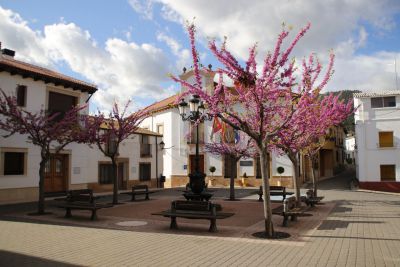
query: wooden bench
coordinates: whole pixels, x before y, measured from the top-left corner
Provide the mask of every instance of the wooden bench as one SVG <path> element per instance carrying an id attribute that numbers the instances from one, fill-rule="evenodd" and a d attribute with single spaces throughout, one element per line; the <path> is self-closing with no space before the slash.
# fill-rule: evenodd
<path id="1" fill-rule="evenodd" d="M 170 229 L 178 229 L 176 218 L 178 217 L 190 219 L 205 219 L 210 221 L 209 232 L 216 232 L 217 230 L 216 219 L 224 219 L 230 217 L 234 215 L 234 213 L 226 213 L 218 212 L 218 205 L 211 202 L 201 201 L 188 201 L 176 200 L 171 203 L 171 209 L 162 212 L 152 213 L 152 215 L 158 215 L 171 218 Z"/>
<path id="2" fill-rule="evenodd" d="M 294 196 L 290 196 L 284 200 L 283 205 L 272 210 L 272 214 L 283 216 L 283 221 L 282 226 L 287 227 L 288 225 L 288 221 L 289 217 L 291 217 L 291 221 L 295 221 L 297 220 L 297 216 L 301 215 L 306 211 L 309 209 L 306 207 L 296 207 L 296 197 Z"/>
<path id="3" fill-rule="evenodd" d="M 321 200 L 325 197 L 321 196 L 314 196 L 314 191 L 312 189 L 308 189 L 310 190 L 307 190 L 306 195 L 303 199 L 302 197 L 302 201 L 306 203 L 308 207 L 309 206 L 313 207 L 317 204 L 321 202 Z"/>
<path id="4" fill-rule="evenodd" d="M 88 210 L 92 211 L 91 220 L 97 220 L 97 210 L 104 208 L 112 207 L 112 204 L 100 203 L 96 203 L 96 199 L 98 199 L 98 197 L 93 196 L 93 191 L 90 189 L 83 189 L 79 190 L 71 190 L 67 192 L 67 197 L 59 202 L 56 207 L 65 208 L 66 210 L 65 218 L 68 218 L 72 216 L 71 211 L 72 209 L 81 210 Z"/>
<path id="5" fill-rule="evenodd" d="M 270 186 L 270 195 L 273 196 L 283 196 L 283 199 L 284 201 L 287 195 L 291 195 L 294 193 L 290 192 L 286 192 L 286 187 L 280 186 Z M 259 201 L 263 201 L 263 188 L 264 187 L 260 186 L 259 190 L 258 190 L 252 193 L 255 193 L 259 195 Z"/>
<path id="6" fill-rule="evenodd" d="M 126 192 L 122 194 L 127 194 L 132 196 L 131 201 L 135 201 L 137 195 L 145 195 L 145 200 L 150 200 L 149 195 L 150 194 L 157 192 L 158 191 L 149 191 L 148 186 L 146 185 L 134 185 L 136 186 L 132 186 L 132 191 L 130 192 Z"/>

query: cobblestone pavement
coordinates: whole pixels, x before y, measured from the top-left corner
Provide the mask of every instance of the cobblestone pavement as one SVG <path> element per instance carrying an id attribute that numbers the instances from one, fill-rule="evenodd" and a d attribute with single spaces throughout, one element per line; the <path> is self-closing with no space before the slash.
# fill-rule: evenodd
<path id="1" fill-rule="evenodd" d="M 320 195 L 324 195 L 327 201 L 335 201 L 337 204 L 328 217 L 312 231 L 307 232 L 304 241 L 277 241 L 243 238 L 221 237 L 159 233 L 138 232 L 66 226 L 22 222 L 0 221 L 0 266 L 74 266 L 78 265 L 99 266 L 400 266 L 400 196 L 388 194 L 348 191 L 345 176 L 321 183 Z M 296 227 L 295 223 L 289 227 Z"/>

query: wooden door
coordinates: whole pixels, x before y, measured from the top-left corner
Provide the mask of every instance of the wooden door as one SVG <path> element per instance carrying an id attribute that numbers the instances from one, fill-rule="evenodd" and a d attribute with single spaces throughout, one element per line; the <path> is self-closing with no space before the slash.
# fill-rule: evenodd
<path id="1" fill-rule="evenodd" d="M 68 166 L 67 168 L 68 160 L 67 162 L 68 156 L 66 155 L 57 155 L 53 154 L 55 155 L 51 155 L 50 160 L 47 162 L 45 170 L 45 182 L 44 184 L 45 188 L 45 192 L 59 192 L 66 191 L 67 187 L 67 172 Z"/>
<path id="2" fill-rule="evenodd" d="M 193 173 L 195 170 L 195 163 L 196 165 L 195 160 L 196 156 L 194 155 L 190 155 L 190 159 L 189 157 L 190 163 L 190 173 Z M 199 171 L 203 173 L 204 173 L 204 155 L 199 155 Z"/>

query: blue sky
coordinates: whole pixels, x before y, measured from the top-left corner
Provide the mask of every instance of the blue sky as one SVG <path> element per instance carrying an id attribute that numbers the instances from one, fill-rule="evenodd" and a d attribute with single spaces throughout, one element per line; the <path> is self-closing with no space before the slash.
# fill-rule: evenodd
<path id="1" fill-rule="evenodd" d="M 183 66 L 190 66 L 188 41 L 184 26 L 186 20 L 194 20 L 198 28 L 199 46 L 203 64 L 218 65 L 205 47 L 208 38 L 220 40 L 228 35 L 228 46 L 239 59 L 245 59 L 248 47 L 257 42 L 260 57 L 272 48 L 283 22 L 293 27 L 293 35 L 309 21 L 313 26 L 294 52 L 295 57 L 301 58 L 314 51 L 325 63 L 330 49 L 336 53 L 335 74 L 328 86 L 328 90 L 354 89 L 365 90 L 396 90 L 394 64 L 396 58 L 400 69 L 400 1 L 394 0 L 375 1 L 371 0 L 281 1 L 260 1 L 231 0 L 212 1 L 158 0 L 96 1 L 60 0 L 24 1 L 20 0 L 4 1 L 0 2 L 0 40 L 3 46 L 16 50 L 17 58 L 54 69 L 66 74 L 98 85 L 100 90 L 93 98 L 92 108 L 108 109 L 112 99 L 122 102 L 131 97 L 141 107 L 171 95 L 178 90 L 178 86 L 169 80 L 168 73 L 179 74 Z"/>

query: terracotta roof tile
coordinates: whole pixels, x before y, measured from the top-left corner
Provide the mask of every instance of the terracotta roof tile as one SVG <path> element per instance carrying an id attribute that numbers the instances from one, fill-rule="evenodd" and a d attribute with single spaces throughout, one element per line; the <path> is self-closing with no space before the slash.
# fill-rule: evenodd
<path id="1" fill-rule="evenodd" d="M 388 96 L 393 96 L 400 95 L 400 91 L 378 91 L 374 92 L 367 92 L 355 93 L 354 92 L 353 97 L 359 98 L 366 97 L 371 97 Z"/>
<path id="2" fill-rule="evenodd" d="M 8 72 L 13 75 L 18 74 L 25 78 L 31 77 L 35 80 L 41 80 L 47 83 L 53 83 L 56 85 L 61 85 L 67 88 L 71 88 L 75 90 L 79 90 L 85 92 L 93 93 L 97 91 L 97 87 L 94 85 L 62 74 L 48 69 L 27 63 L 20 61 L 8 56 L 0 55 L 0 71 L 4 71 Z"/>
<path id="3" fill-rule="evenodd" d="M 152 113 L 158 112 L 171 108 L 175 108 L 177 105 L 175 103 L 178 98 L 178 96 L 181 94 L 179 93 L 165 99 L 154 103 L 146 107 L 144 110 L 149 112 Z"/>

